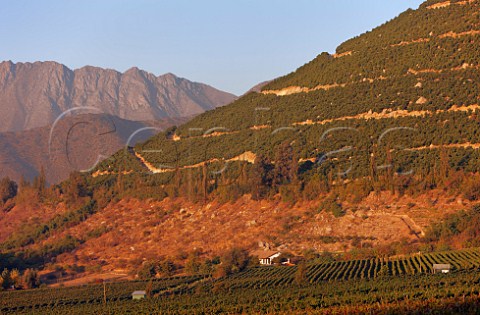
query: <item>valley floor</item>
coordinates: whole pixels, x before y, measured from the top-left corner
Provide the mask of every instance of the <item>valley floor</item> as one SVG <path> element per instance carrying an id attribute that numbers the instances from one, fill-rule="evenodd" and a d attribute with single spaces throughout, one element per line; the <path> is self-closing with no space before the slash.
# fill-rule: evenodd
<path id="1" fill-rule="evenodd" d="M 459 268 L 448 274 L 439 274 L 433 275 L 426 272 L 411 274 L 406 273 L 394 275 L 382 272 L 383 268 L 368 274 L 358 273 L 359 260 L 350 262 L 328 263 L 309 265 L 303 278 L 299 276 L 300 267 L 255 267 L 239 273 L 216 279 L 203 275 L 157 279 L 150 281 L 134 281 L 102 284 L 64 288 L 49 288 L 32 290 L 0 292 L 0 314 L 213 314 L 406 314 L 476 314 L 480 308 L 480 272 L 478 261 L 467 268 Z M 457 262 L 463 261 L 464 253 L 459 252 L 437 253 L 426 258 L 426 262 L 446 256 L 457 257 Z M 146 289 L 150 296 L 143 300 L 135 301 L 131 299 L 131 292 Z M 331 277 L 328 281 L 318 277 L 316 271 L 324 269 Z M 376 266 L 388 266 L 388 272 L 394 264 L 377 261 L 372 262 Z M 476 248 L 467 252 L 472 255 L 480 257 Z"/>

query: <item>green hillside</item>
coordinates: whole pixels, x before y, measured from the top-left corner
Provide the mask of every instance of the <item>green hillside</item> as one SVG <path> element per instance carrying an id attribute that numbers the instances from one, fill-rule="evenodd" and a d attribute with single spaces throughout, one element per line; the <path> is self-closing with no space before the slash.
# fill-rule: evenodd
<path id="1" fill-rule="evenodd" d="M 289 86 L 299 86 L 314 87 L 321 84 L 350 83 L 366 78 L 377 78 L 381 76 L 400 78 L 408 73 L 408 69 L 424 69 L 449 70 L 465 63 L 478 64 L 477 44 L 474 37 L 463 33 L 479 30 L 479 13 L 477 1 L 472 1 L 466 5 L 464 1 L 447 1 L 453 4 L 447 7 L 436 9 L 428 8 L 437 3 L 444 3 L 445 1 L 427 1 L 421 5 L 418 10 L 409 10 L 403 13 L 397 18 L 365 34 L 347 41 L 337 48 L 337 54 L 349 53 L 346 57 L 336 58 L 324 53 L 302 67 L 295 72 L 274 81 L 263 90 L 278 89 Z M 449 35 L 457 34 L 461 37 L 455 38 Z"/>
<path id="2" fill-rule="evenodd" d="M 277 79 L 263 88 L 262 93 L 250 93 L 229 105 L 203 114 L 177 129 L 162 133 L 129 151 L 119 152 L 115 157 L 100 164 L 96 170 L 103 178 L 121 173 L 149 175 L 153 173 L 139 159 L 144 159 L 158 174 L 147 179 L 148 183 L 169 184 L 175 176 L 178 184 L 186 180 L 185 170 L 189 170 L 190 177 L 209 182 L 203 174 L 214 180 L 238 180 L 241 172 L 253 172 L 251 165 L 255 157 L 265 157 L 265 161 L 272 171 L 270 177 L 280 176 L 274 169 L 283 144 L 288 144 L 286 160 L 295 165 L 286 165 L 286 169 L 295 168 L 303 186 L 312 178 L 322 178 L 328 182 L 338 178 L 349 179 L 380 176 L 405 175 L 426 178 L 437 172 L 441 159 L 445 167 L 453 171 L 475 172 L 479 170 L 479 119 L 477 115 L 480 91 L 479 53 L 480 27 L 479 1 L 428 1 L 415 10 L 409 10 L 398 17 L 371 31 L 347 41 L 338 47 L 336 55 L 322 54 L 293 73 Z M 239 163 L 244 152 L 251 152 L 251 158 Z M 291 178 L 284 174 L 280 184 L 292 183 Z M 200 189 L 216 190 L 218 182 L 214 186 Z M 242 186 L 252 187 L 251 182 Z"/>

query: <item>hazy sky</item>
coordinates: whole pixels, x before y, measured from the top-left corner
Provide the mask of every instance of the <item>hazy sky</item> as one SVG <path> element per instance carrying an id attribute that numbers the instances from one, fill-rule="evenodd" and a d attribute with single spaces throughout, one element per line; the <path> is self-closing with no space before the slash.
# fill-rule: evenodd
<path id="1" fill-rule="evenodd" d="M 0 0 L 0 60 L 11 60 L 15 62 L 54 60 L 74 69 L 88 65 L 111 68 L 122 71 L 135 66 L 158 75 L 168 72 L 196 81 L 202 82 L 236 94 L 241 94 L 257 83 L 286 74 L 307 62 L 323 51 L 334 52 L 337 45 L 347 39 L 364 32 L 396 16 L 408 8 L 417 8 L 422 0 L 201 0 L 41 0 Z"/>

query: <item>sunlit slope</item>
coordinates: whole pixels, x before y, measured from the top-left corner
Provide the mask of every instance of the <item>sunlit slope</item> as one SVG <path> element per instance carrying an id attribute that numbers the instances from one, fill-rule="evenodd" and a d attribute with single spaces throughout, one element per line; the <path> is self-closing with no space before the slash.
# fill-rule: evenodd
<path id="1" fill-rule="evenodd" d="M 261 93 L 250 93 L 229 105 L 203 114 L 176 130 L 161 134 L 138 146 L 126 156 L 108 161 L 99 166 L 97 175 L 105 175 L 134 168 L 152 173 L 171 173 L 178 169 L 195 168 L 214 163 L 220 170 L 225 163 L 232 164 L 236 161 L 243 160 L 251 163 L 259 153 L 273 158 L 278 145 L 288 139 L 294 148 L 301 164 L 324 162 L 306 166 L 307 170 L 323 167 L 348 177 L 369 175 L 373 155 L 376 165 L 393 164 L 397 173 L 434 167 L 441 150 L 447 153 L 451 166 L 471 171 L 478 171 L 479 146 L 478 123 L 480 68 L 479 56 L 480 24 L 480 1 L 454 1 L 450 2 L 428 1 L 415 10 L 409 10 L 398 17 L 372 31 L 350 40 L 339 46 L 335 55 L 324 53 L 296 71 L 265 86 Z M 117 162 L 128 158 L 132 166 L 125 162 Z"/>

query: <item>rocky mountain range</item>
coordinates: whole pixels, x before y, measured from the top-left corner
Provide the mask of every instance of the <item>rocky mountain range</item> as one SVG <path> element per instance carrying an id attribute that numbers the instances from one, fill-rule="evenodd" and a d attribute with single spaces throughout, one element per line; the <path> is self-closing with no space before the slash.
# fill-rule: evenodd
<path id="1" fill-rule="evenodd" d="M 169 73 L 158 77 L 152 74 L 137 68 L 132 68 L 123 73 L 113 70 L 87 66 L 76 70 L 72 70 L 61 64 L 53 62 L 15 63 L 7 61 L 0 63 L 0 132 L 11 131 L 19 131 L 48 125 L 54 122 L 59 115 L 68 110 L 77 107 L 92 107 L 103 113 L 134 121 L 147 121 L 165 118 L 172 118 L 193 116 L 229 103 L 237 97 L 204 84 L 192 82 Z"/>

